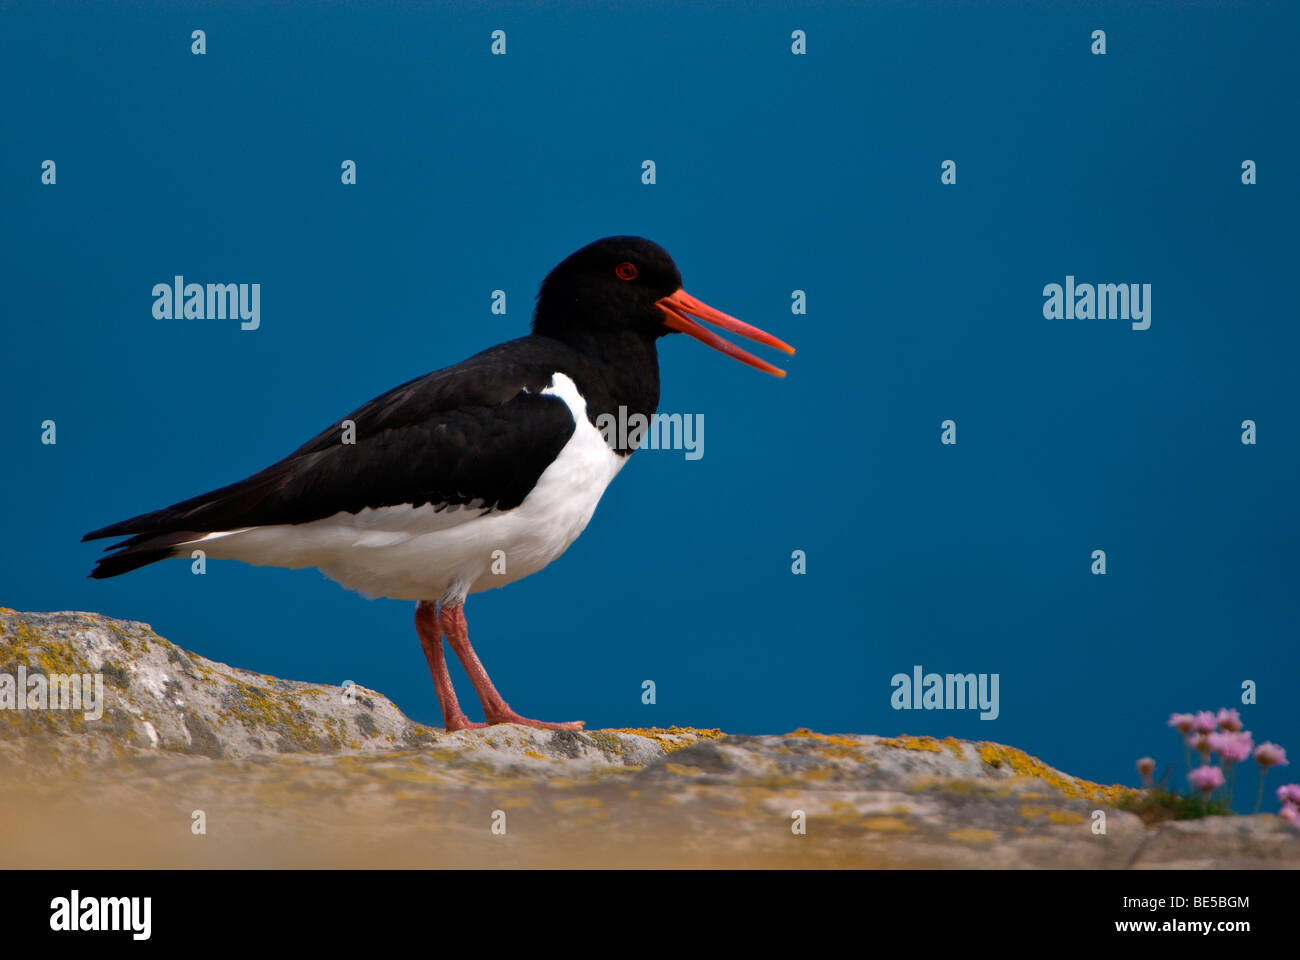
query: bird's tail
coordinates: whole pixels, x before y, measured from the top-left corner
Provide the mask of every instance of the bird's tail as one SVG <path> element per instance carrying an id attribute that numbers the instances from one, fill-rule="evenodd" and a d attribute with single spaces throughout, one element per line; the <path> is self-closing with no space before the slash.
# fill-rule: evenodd
<path id="1" fill-rule="evenodd" d="M 107 555 L 99 559 L 90 576 L 96 579 L 109 578 L 182 553 L 181 546 L 201 539 L 210 533 L 228 531 L 263 522 L 257 511 L 263 507 L 269 494 L 278 487 L 278 475 L 269 469 L 247 479 L 165 508 L 131 518 L 87 533 L 81 541 L 123 536 L 130 538 L 107 548 Z"/>
<path id="2" fill-rule="evenodd" d="M 181 555 L 180 545 L 200 539 L 205 534 L 193 531 L 175 531 L 160 534 L 146 533 L 135 536 L 107 548 L 107 554 L 99 559 L 89 576 L 96 579 L 110 578 L 167 558 Z M 86 535 L 82 540 L 93 539 L 96 533 Z"/>

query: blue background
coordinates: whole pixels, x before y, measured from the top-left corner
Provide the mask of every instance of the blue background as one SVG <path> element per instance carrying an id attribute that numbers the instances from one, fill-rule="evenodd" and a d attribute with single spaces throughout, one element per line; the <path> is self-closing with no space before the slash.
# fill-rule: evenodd
<path id="1" fill-rule="evenodd" d="M 165 637 L 217 660 L 294 679 L 373 686 L 421 721 L 441 722 L 407 603 L 361 600 L 317 574 L 213 561 L 202 578 L 177 560 L 102 583 L 85 578 L 101 544 L 77 544 L 84 531 L 232 482 L 270 463 L 380 391 L 526 331 L 537 284 L 571 250 L 609 233 L 645 234 L 672 252 L 693 295 L 795 343 L 786 382 L 767 378 L 680 336 L 662 343 L 663 411 L 705 415 L 705 458 L 641 451 L 610 488 L 587 531 L 562 559 L 531 579 L 469 600 L 471 636 L 503 695 L 523 714 L 597 727 L 682 724 L 753 733 L 796 729 L 949 735 L 1011 743 L 1090 780 L 1135 782 L 1134 758 L 1181 759 L 1169 712 L 1237 705 L 1243 679 L 1259 683 L 1259 705 L 1241 708 L 1253 734 L 1299 751 L 1295 355 L 1297 7 L 1288 4 L 768 6 L 726 13 L 685 7 L 338 5 L 158 5 L 8 4 L 0 14 L 1 188 L 4 274 L 0 445 L 5 457 L 0 603 L 25 610 L 82 609 L 150 622 Z M 179 273 L 194 282 L 261 282 L 262 329 L 241 333 L 237 321 L 153 319 L 151 288 Z M 890 709 L 891 675 L 925 670 L 1001 674 L 1001 717 Z M 1082 282 L 1151 282 L 1154 320 L 1144 333 L 1119 320 L 1044 320 L 1042 287 L 1070 274 Z M 507 30 L 508 55 L 490 56 L 490 32 Z M 790 55 L 792 29 L 808 31 L 808 55 Z M 508 316 L 489 313 L 494 288 L 508 291 Z M 938 443 L 943 419 L 958 422 L 957 446 Z M 1259 423 L 1258 446 L 1239 442 L 1244 418 Z M 1259 163 L 1259 185 L 1241 185 L 1242 160 Z M 790 313 L 793 289 L 808 291 L 808 316 Z M 1107 30 L 1108 55 L 1089 53 L 1094 28 Z M 340 185 L 340 163 L 357 161 L 358 185 Z M 940 185 L 940 163 L 957 161 L 958 185 Z M 58 422 L 57 446 L 39 443 L 44 418 Z M 42 160 L 57 161 L 58 185 L 40 184 Z M 194 28 L 207 30 L 207 55 L 189 53 Z M 1096 548 L 1108 552 L 1107 576 L 1089 573 Z M 642 160 L 657 161 L 658 184 L 640 183 Z M 640 703 L 642 680 L 657 681 L 657 705 Z M 807 550 L 807 575 L 791 574 L 793 550 Z M 472 690 L 456 668 L 462 699 L 478 715 Z"/>

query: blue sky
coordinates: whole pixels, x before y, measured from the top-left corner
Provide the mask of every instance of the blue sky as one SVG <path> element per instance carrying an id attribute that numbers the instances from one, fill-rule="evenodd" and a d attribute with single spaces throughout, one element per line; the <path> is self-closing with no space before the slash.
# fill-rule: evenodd
<path id="1" fill-rule="evenodd" d="M 691 293 L 798 346 L 785 382 L 765 377 L 679 336 L 661 344 L 662 411 L 704 415 L 706 455 L 641 451 L 612 485 L 584 536 L 545 572 L 468 602 L 471 636 L 499 689 L 522 714 L 595 726 L 694 725 L 745 733 L 815 730 L 950 735 L 1011 743 L 1088 779 L 1132 782 L 1135 757 L 1180 758 L 1169 712 L 1239 705 L 1241 681 L 1256 680 L 1259 704 L 1240 708 L 1253 734 L 1299 751 L 1295 373 L 1296 127 L 1285 107 L 1297 89 L 1295 6 L 1211 4 L 760 5 L 729 13 L 679 6 L 240 5 L 16 3 L 0 14 L 4 297 L 0 437 L 5 456 L 0 604 L 28 610 L 82 609 L 148 622 L 174 642 L 218 660 L 289 678 L 375 687 L 423 722 L 440 718 L 407 603 L 364 600 L 309 572 L 212 562 L 202 577 L 177 560 L 102 583 L 86 579 L 98 549 L 77 543 L 84 531 L 241 479 L 385 389 L 526 331 L 537 283 L 570 251 L 605 234 L 641 233 L 673 253 Z M 244 333 L 233 320 L 154 320 L 151 287 L 179 273 L 194 282 L 260 282 L 261 329 Z M 891 709 L 890 677 L 918 663 L 928 671 L 1000 674 L 1000 715 Z M 1151 329 L 1116 320 L 1045 320 L 1042 289 L 1071 275 L 1080 282 L 1152 284 Z M 941 420 L 957 421 L 957 445 L 939 444 Z M 791 30 L 807 31 L 807 56 L 791 55 Z M 492 30 L 506 30 L 507 55 L 489 54 Z M 507 291 L 508 315 L 490 313 L 492 290 Z M 1106 30 L 1107 55 L 1090 54 L 1092 30 Z M 1244 418 L 1258 423 L 1257 445 L 1239 442 Z M 1090 574 L 1092 550 L 1106 550 L 1107 575 Z M 807 291 L 807 315 L 790 313 L 793 289 Z M 191 54 L 191 30 L 206 30 L 207 54 Z M 357 185 L 340 184 L 342 161 L 357 162 Z M 791 551 L 807 551 L 807 574 L 791 574 Z M 40 443 L 43 420 L 57 421 L 57 445 Z M 940 183 L 942 161 L 957 162 L 957 184 Z M 643 680 L 657 682 L 657 704 L 641 704 Z M 40 183 L 45 159 L 57 161 L 57 184 Z M 1245 159 L 1257 162 L 1258 184 L 1240 182 Z M 656 161 L 657 183 L 641 183 L 643 160 Z"/>

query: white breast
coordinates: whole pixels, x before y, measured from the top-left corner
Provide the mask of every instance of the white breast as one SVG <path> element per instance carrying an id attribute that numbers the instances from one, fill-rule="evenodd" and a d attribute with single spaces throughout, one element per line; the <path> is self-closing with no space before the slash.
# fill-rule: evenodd
<path id="1" fill-rule="evenodd" d="M 547 566 L 574 542 L 591 518 L 604 491 L 627 459 L 615 453 L 587 417 L 585 401 L 570 377 L 557 372 L 543 393 L 556 396 L 567 405 L 576 425 L 572 436 L 517 508 L 485 514 L 473 507 L 396 506 L 364 510 L 357 514 L 343 512 L 311 523 L 257 527 L 206 536 L 202 544 L 209 556 L 242 560 L 254 564 L 296 568 L 317 567 L 340 584 L 369 596 L 418 601 L 456 599 L 518 580 Z"/>

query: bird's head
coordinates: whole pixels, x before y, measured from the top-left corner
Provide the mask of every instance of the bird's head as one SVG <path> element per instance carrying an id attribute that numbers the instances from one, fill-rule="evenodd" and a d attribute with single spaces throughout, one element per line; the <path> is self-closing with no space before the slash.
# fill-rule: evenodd
<path id="1" fill-rule="evenodd" d="M 763 371 L 783 377 L 785 372 L 727 341 L 699 323 L 693 317 L 793 355 L 794 349 L 774 336 L 712 308 L 684 292 L 680 271 L 666 250 L 650 240 L 633 236 L 617 236 L 595 241 L 570 255 L 550 272 L 539 289 L 533 324 L 533 332 L 578 344 L 593 337 L 630 333 L 652 340 L 673 332 L 683 332 L 734 358 Z"/>

